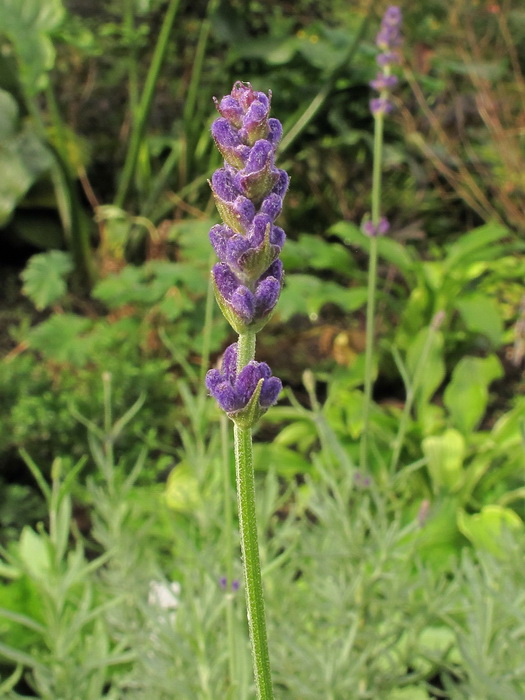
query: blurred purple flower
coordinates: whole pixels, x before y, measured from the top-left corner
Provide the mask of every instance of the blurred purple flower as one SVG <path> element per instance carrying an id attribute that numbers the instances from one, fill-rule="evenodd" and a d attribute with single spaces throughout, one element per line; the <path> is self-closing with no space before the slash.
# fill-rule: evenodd
<path id="1" fill-rule="evenodd" d="M 370 82 L 370 86 L 379 93 L 379 97 L 370 100 L 370 109 L 374 116 L 384 115 L 392 112 L 392 104 L 389 98 L 391 92 L 398 82 L 398 78 L 390 73 L 392 65 L 399 62 L 399 56 L 397 50 L 402 42 L 401 32 L 402 14 L 400 8 L 396 6 L 389 6 L 383 16 L 380 29 L 376 37 L 376 45 L 381 50 L 376 59 L 380 70 L 375 79 Z"/>
<path id="2" fill-rule="evenodd" d="M 370 219 L 366 220 L 362 225 L 362 230 L 367 236 L 372 237 L 380 236 L 384 235 L 389 231 L 390 227 L 389 220 L 385 217 L 381 217 L 376 227 Z"/>

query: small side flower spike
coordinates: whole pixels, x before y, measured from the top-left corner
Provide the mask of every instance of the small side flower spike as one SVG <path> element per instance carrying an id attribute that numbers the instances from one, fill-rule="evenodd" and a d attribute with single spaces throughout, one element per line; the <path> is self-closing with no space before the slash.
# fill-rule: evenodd
<path id="1" fill-rule="evenodd" d="M 253 426 L 266 411 L 269 407 L 275 404 L 282 387 L 281 381 L 272 375 L 270 368 L 266 363 L 253 361 L 247 364 L 241 371 L 237 373 L 237 344 L 232 344 L 225 351 L 222 363 L 221 370 L 213 369 L 206 374 L 206 386 L 219 405 L 235 423 L 245 428 Z"/>

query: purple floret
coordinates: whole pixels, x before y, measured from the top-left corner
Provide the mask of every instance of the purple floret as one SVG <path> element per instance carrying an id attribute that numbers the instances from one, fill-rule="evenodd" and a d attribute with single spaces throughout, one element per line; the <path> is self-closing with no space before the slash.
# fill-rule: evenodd
<path id="1" fill-rule="evenodd" d="M 229 346 L 224 353 L 221 370 L 213 369 L 206 374 L 206 385 L 209 392 L 216 400 L 221 408 L 229 414 L 234 414 L 246 407 L 253 395 L 261 379 L 263 380 L 259 401 L 260 408 L 266 409 L 275 403 L 282 388 L 282 382 L 277 378 L 272 376 L 271 370 L 267 364 L 254 361 L 250 362 L 238 373 L 236 368 L 237 356 L 237 343 Z"/>

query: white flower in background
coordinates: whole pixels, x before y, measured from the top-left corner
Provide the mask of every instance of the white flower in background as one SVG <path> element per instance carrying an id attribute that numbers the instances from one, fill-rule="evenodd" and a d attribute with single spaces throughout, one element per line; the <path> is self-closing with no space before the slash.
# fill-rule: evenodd
<path id="1" fill-rule="evenodd" d="M 150 606 L 158 608 L 159 612 L 159 617 L 165 617 L 159 611 L 170 611 L 166 617 L 172 624 L 175 620 L 175 614 L 180 602 L 181 584 L 177 582 L 151 581 L 149 586 L 148 603 Z"/>

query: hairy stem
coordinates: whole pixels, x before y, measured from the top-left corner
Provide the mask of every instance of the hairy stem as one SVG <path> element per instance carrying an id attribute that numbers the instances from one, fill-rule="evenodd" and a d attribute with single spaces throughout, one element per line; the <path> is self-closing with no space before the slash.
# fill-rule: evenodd
<path id="1" fill-rule="evenodd" d="M 256 518 L 255 499 L 255 484 L 253 463 L 252 432 L 250 428 L 244 428 L 234 425 L 234 443 L 237 483 L 237 496 L 241 549 L 244 566 L 244 580 L 248 621 L 256 690 L 258 700 L 273 700 L 273 696 L 263 596 Z M 255 333 L 249 332 L 238 336 L 238 371 L 255 357 Z"/>

